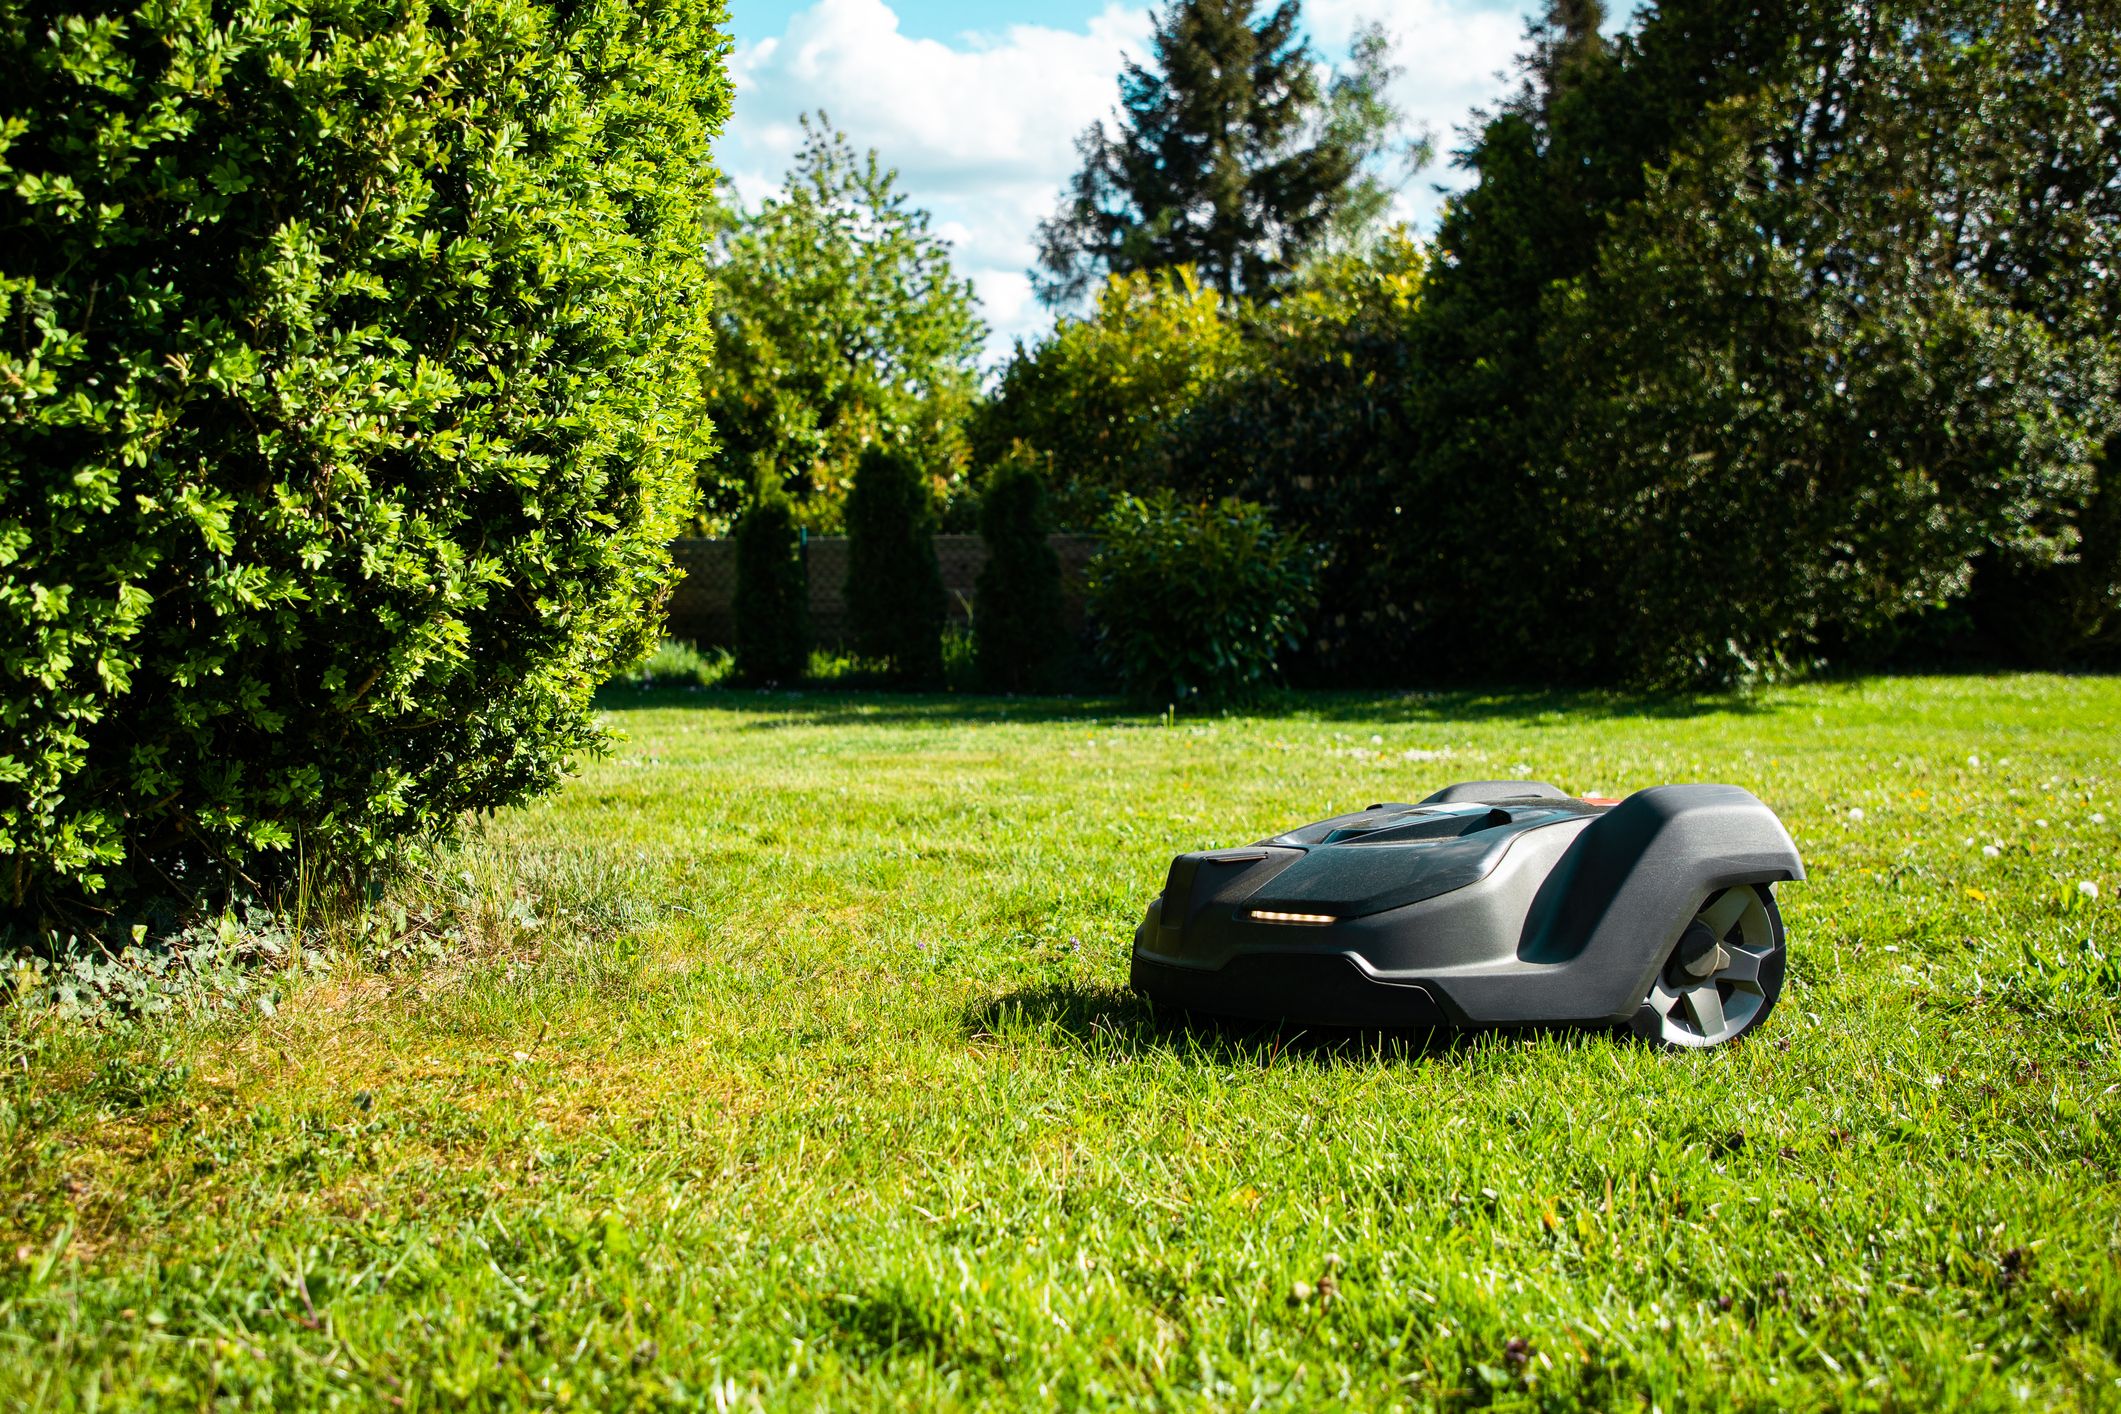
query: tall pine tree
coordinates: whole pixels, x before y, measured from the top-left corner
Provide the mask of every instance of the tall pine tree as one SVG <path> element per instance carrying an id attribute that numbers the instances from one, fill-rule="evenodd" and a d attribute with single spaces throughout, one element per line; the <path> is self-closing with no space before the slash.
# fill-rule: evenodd
<path id="1" fill-rule="evenodd" d="M 1384 94 L 1392 72 L 1386 38 L 1374 28 L 1360 34 L 1345 70 L 1322 85 L 1317 57 L 1301 33 L 1299 0 L 1284 0 L 1263 13 L 1260 0 L 1174 0 L 1156 18 L 1152 63 L 1126 66 L 1116 128 L 1099 122 L 1077 144 L 1084 163 L 1057 213 L 1040 225 L 1036 288 L 1048 305 L 1074 304 L 1105 275 L 1192 265 L 1205 285 L 1229 296 L 1266 294 L 1307 255 L 1325 245 L 1354 238 L 1383 216 L 1389 193 L 1372 169 L 1393 142 L 1400 119 Z M 1426 142 L 1414 141 L 1405 150 L 1414 166 L 1426 157 Z"/>

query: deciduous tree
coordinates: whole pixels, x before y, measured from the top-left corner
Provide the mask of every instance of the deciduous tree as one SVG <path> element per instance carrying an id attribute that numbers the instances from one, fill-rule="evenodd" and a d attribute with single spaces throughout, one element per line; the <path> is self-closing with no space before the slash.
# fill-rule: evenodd
<path id="1" fill-rule="evenodd" d="M 866 448 L 882 443 L 911 449 L 939 490 L 962 479 L 965 461 L 962 425 L 976 390 L 976 360 L 985 334 L 969 283 L 955 275 L 947 242 L 931 232 L 929 213 L 912 205 L 874 149 L 860 155 L 821 113 L 802 120 L 803 142 L 782 191 L 751 210 L 725 203 L 713 255 L 719 290 L 716 307 L 718 358 L 709 393 L 721 447 L 709 478 L 706 512 L 711 526 L 723 523 L 759 475 L 778 477 L 796 499 L 799 516 L 814 527 L 836 527 L 851 475 Z"/>

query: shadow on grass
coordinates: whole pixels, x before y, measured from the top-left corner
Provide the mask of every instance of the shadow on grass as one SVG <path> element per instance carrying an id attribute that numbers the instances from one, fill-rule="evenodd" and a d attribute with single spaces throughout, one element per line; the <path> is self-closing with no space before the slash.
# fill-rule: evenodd
<path id="1" fill-rule="evenodd" d="M 1447 723 L 1511 721 L 1533 724 L 1588 720 L 1672 720 L 1720 714 L 1763 715 L 1785 710 L 1778 704 L 1739 694 L 1637 694 L 1599 689 L 1463 689 L 1387 692 L 1347 690 L 1281 691 L 1239 708 L 1176 714 L 1177 725 L 1195 725 L 1224 720 L 1282 720 L 1377 723 Z M 793 726 L 925 727 L 993 723 L 1105 722 L 1115 725 L 1157 726 L 1166 715 L 1117 698 L 1099 696 L 1041 697 L 899 693 L 871 690 L 608 687 L 597 696 L 597 707 L 608 712 L 696 707 L 760 714 L 749 729 L 770 730 Z"/>
<path id="2" fill-rule="evenodd" d="M 1286 1062 L 1333 1066 L 1452 1061 L 1462 1056 L 1477 1038 L 1488 1037 L 1506 1044 L 1521 1044 L 1549 1034 L 1601 1035 L 1605 1033 L 1552 1027 L 1467 1032 L 1448 1028 L 1411 1030 L 1301 1026 L 1205 1016 L 1159 1006 L 1126 990 L 1054 982 L 1017 991 L 967 1009 L 962 1022 L 969 1036 L 1004 1038 L 1029 1032 L 1055 1035 L 1096 1054 L 1141 1057 L 1160 1053 L 1217 1064 L 1263 1067 Z"/>

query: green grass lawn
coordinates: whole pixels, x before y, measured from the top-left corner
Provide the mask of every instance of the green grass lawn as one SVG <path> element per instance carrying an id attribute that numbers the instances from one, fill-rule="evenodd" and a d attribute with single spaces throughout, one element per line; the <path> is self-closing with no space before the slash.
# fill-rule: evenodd
<path id="1" fill-rule="evenodd" d="M 276 1005 L 97 1029 L 14 1007 L 0 1023 L 0 1405 L 828 1405 L 1879 1407 L 2121 1407 L 2121 924 L 2121 681 L 2011 677 L 1873 681 L 1779 690 L 1740 706 L 1557 696 L 1310 697 L 1279 713 L 1170 724 L 1088 703 L 693 692 L 613 697 L 626 744 L 548 803 L 504 815 Z M 1661 1053 L 1608 1035 L 1492 1035 L 1445 1046 L 1163 1028 L 1123 990 L 1131 930 L 1175 851 L 1241 843 L 1325 813 L 1470 779 L 1524 774 L 1609 795 L 1675 779 L 1738 782 L 1780 811 L 1809 862 L 1811 882 L 1784 888 L 1792 982 L 1761 1033 L 1716 1054 Z"/>

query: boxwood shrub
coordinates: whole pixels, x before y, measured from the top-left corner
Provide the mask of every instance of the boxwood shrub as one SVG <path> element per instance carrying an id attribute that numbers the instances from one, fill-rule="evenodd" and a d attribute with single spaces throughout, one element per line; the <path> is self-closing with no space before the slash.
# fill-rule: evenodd
<path id="1" fill-rule="evenodd" d="M 355 870 L 419 834 L 552 786 L 573 754 L 600 744 L 589 695 L 645 649 L 708 430 L 698 409 L 709 346 L 702 265 L 712 137 L 727 106 L 721 0 L 0 0 L 0 477 L 0 904 L 15 925 L 112 920 L 148 900 L 268 892 L 305 864 Z"/>
<path id="2" fill-rule="evenodd" d="M 1211 704 L 1241 699 L 1274 682 L 1282 655 L 1300 646 L 1304 618 L 1316 604 L 1317 558 L 1314 548 L 1277 530 L 1263 506 L 1231 498 L 1203 506 L 1186 503 L 1167 490 L 1146 498 L 1122 495 L 1098 527 L 1103 542 L 1086 571 L 1087 607 L 1099 656 L 1131 696 L 1155 705 Z"/>

